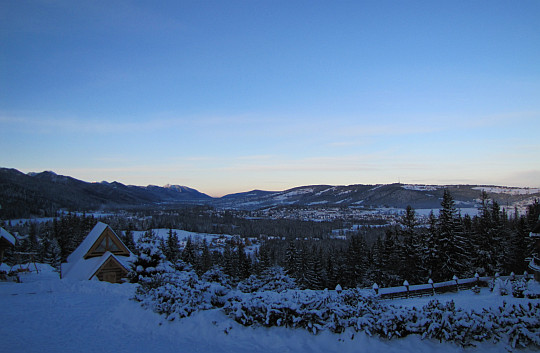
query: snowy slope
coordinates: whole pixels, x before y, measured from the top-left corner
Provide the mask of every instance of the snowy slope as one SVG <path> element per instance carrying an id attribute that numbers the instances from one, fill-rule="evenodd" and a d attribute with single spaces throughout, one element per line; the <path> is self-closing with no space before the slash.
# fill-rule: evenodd
<path id="1" fill-rule="evenodd" d="M 354 338 L 347 334 L 337 335 L 327 332 L 313 335 L 304 330 L 295 330 L 283 328 L 256 328 L 240 326 L 219 311 L 211 310 L 174 322 L 164 321 L 162 317 L 142 308 L 138 303 L 131 300 L 135 286 L 128 284 L 112 284 L 95 281 L 75 281 L 61 280 L 49 269 L 37 275 L 33 274 L 23 276 L 24 283 L 0 282 L 0 311 L 2 318 L 0 326 L 1 352 L 101 352 L 240 352 L 311 352 L 416 352 L 463 352 L 462 348 L 450 343 L 422 340 L 416 336 L 388 341 L 357 334 Z M 469 352 L 506 352 L 504 345 L 482 343 L 476 348 L 465 350 Z"/>

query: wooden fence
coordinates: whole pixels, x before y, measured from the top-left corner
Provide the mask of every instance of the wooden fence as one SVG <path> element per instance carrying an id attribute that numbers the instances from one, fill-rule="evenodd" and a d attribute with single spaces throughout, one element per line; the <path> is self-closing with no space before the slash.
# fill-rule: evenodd
<path id="1" fill-rule="evenodd" d="M 526 274 L 522 275 L 497 276 L 491 277 L 477 277 L 462 279 L 456 278 L 450 281 L 441 282 L 416 285 L 405 285 L 396 287 L 378 288 L 375 284 L 373 289 L 374 289 L 377 295 L 382 299 L 410 298 L 414 297 L 431 296 L 451 292 L 457 292 L 470 289 L 475 286 L 482 287 L 488 287 L 490 282 L 497 278 L 503 280 L 525 279 L 527 280 L 533 278 L 532 275 Z"/>

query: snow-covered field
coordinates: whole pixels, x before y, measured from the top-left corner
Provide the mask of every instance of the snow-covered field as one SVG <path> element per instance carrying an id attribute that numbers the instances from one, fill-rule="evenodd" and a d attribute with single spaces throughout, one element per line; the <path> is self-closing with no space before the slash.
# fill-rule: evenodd
<path id="1" fill-rule="evenodd" d="M 217 234 L 199 233 L 178 229 L 172 229 L 172 231 L 176 233 L 180 241 L 187 241 L 187 239 L 191 237 L 192 241 L 201 242 L 205 239 L 209 243 L 210 243 L 219 239 L 229 239 L 233 237 L 232 235 Z M 166 228 L 161 228 L 157 229 L 151 229 L 157 237 L 163 239 L 167 239 L 170 229 Z M 144 231 L 133 231 L 134 239 L 136 241 L 146 232 Z"/>
<path id="2" fill-rule="evenodd" d="M 475 348 L 464 349 L 454 344 L 422 339 L 417 336 L 410 336 L 402 339 L 384 340 L 357 333 L 353 338 L 350 334 L 337 335 L 326 331 L 315 336 L 302 329 L 242 327 L 218 310 L 208 310 L 177 321 L 165 321 L 163 317 L 143 308 L 131 298 L 136 287 L 131 284 L 112 284 L 96 281 L 76 281 L 60 280 L 50 267 L 41 264 L 42 273 L 21 275 L 24 283 L 0 282 L 0 352 L 7 352 L 164 352 L 383 352 L 507 352 L 504 344 L 481 343 Z M 473 295 L 469 291 L 460 294 L 448 295 L 448 299 L 454 299 L 458 303 L 477 308 L 500 304 L 501 297 L 490 294 Z M 430 298 L 395 301 L 404 306 L 415 304 Z"/>

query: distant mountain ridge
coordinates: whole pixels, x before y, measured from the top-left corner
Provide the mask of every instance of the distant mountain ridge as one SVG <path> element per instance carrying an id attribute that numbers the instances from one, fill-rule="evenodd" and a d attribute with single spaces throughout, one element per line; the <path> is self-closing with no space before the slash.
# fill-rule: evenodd
<path id="1" fill-rule="evenodd" d="M 270 192 L 265 194 L 250 192 L 226 196 L 214 201 L 215 205 L 226 208 L 255 209 L 278 206 L 336 207 L 379 208 L 405 208 L 409 205 L 416 209 L 427 208 L 439 208 L 444 190 L 447 189 L 453 196 L 457 206 L 461 208 L 473 208 L 478 206 L 482 191 L 486 191 L 490 197 L 502 206 L 511 207 L 519 202 L 532 202 L 535 198 L 540 200 L 540 188 L 522 188 L 474 185 L 414 185 L 397 183 L 393 184 L 365 185 L 361 184 L 344 186 L 321 185 L 303 186 L 279 192 Z"/>
<path id="2" fill-rule="evenodd" d="M 150 185 L 145 187 L 139 186 L 127 185 L 117 182 L 108 182 L 90 183 L 67 176 L 58 175 L 50 171 L 25 174 L 15 169 L 0 168 L 0 214 L 3 218 L 18 217 L 22 215 L 38 215 L 53 214 L 57 209 L 91 210 L 113 208 L 130 208 L 147 206 L 166 203 L 197 203 L 212 200 L 211 197 L 194 189 L 177 185 L 171 185 L 164 187 Z"/>
<path id="3" fill-rule="evenodd" d="M 90 183 L 49 171 L 25 174 L 15 169 L 0 168 L 0 218 L 10 218 L 34 215 L 49 215 L 60 209 L 87 210 L 152 207 L 163 205 L 206 204 L 221 208 L 228 208 L 253 210 L 262 208 L 283 206 L 298 207 L 308 207 L 405 208 L 408 204 L 417 209 L 439 207 L 444 189 L 449 189 L 460 208 L 476 207 L 482 191 L 485 191 L 502 206 L 509 207 L 520 202 L 532 202 L 535 198 L 540 200 L 540 189 L 477 185 L 427 185 L 391 184 L 365 185 L 361 184 L 344 186 L 320 185 L 303 186 L 281 191 L 267 191 L 257 190 L 226 195 L 220 198 L 214 198 L 187 186 L 173 185 L 157 186 L 153 185 L 143 186 L 124 185 L 118 182 L 110 182 Z"/>

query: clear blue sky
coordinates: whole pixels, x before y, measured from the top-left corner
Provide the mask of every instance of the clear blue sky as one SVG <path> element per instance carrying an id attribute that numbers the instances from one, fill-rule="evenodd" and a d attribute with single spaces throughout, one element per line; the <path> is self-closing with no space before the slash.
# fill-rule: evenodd
<path id="1" fill-rule="evenodd" d="M 254 189 L 279 190 L 306 184 L 407 183 L 449 184 L 454 183 L 493 184 L 540 187 L 540 1 L 138 1 L 0 1 L 0 165 L 27 172 L 49 170 L 88 181 L 115 181 L 138 185 L 182 184 L 215 196 Z"/>

